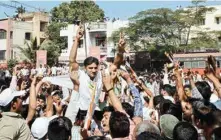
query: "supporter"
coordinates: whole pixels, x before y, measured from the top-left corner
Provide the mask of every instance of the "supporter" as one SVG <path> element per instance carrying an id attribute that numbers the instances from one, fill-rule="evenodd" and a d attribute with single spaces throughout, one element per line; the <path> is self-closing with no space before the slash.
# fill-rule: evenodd
<path id="1" fill-rule="evenodd" d="M 194 126 L 187 122 L 180 122 L 174 127 L 173 134 L 173 139 L 178 140 L 198 140 L 198 134 L 196 128 Z"/>
<path id="2" fill-rule="evenodd" d="M 128 117 L 123 113 L 116 111 L 117 112 L 112 112 L 110 117 L 109 124 L 110 130 L 110 134 L 113 140 L 125 140 L 129 139 L 130 125 Z"/>

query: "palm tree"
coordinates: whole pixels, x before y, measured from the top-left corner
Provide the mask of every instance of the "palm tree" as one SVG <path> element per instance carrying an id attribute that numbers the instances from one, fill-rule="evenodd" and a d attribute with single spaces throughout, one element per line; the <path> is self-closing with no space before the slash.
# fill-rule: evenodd
<path id="1" fill-rule="evenodd" d="M 25 47 L 17 46 L 19 47 L 17 47 L 20 51 L 30 62 L 35 63 L 36 61 L 36 51 L 41 49 L 41 47 L 37 45 L 37 39 L 35 38 L 36 39 L 31 39 L 30 43 L 29 41 L 25 41 Z"/>
<path id="2" fill-rule="evenodd" d="M 23 7 L 22 5 L 19 7 L 17 7 L 16 12 L 18 14 L 22 14 L 26 12 L 25 7 Z"/>

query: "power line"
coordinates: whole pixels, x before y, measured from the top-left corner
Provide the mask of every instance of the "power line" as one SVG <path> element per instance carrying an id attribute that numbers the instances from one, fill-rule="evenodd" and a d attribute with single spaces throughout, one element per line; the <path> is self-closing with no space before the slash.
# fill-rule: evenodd
<path id="1" fill-rule="evenodd" d="M 31 5 L 30 5 L 20 2 L 13 0 L 10 1 L 12 2 L 23 5 L 30 8 L 37 10 L 41 12 L 45 12 L 45 10 L 43 9 L 38 8 Z"/>

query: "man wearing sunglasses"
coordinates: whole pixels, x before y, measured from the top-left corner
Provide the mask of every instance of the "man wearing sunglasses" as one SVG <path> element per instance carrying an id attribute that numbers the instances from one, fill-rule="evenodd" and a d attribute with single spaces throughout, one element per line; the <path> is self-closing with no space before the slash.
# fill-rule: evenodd
<path id="1" fill-rule="evenodd" d="M 0 139 L 7 139 L 26 140 L 30 140 L 31 138 L 31 133 L 29 128 L 26 122 L 22 117 L 20 114 L 22 110 L 22 106 L 23 98 L 25 94 L 25 91 L 13 91 L 12 89 L 8 88 L 7 88 L 0 93 L 0 106 L 3 112 L 3 113 L 0 114 L 2 115 L 0 118 Z"/>

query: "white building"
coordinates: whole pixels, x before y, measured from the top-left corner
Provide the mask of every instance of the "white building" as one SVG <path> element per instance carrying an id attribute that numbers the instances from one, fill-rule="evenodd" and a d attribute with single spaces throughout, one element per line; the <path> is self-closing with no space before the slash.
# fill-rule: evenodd
<path id="1" fill-rule="evenodd" d="M 210 32 L 213 31 L 221 31 L 221 5 L 218 5 L 214 6 L 205 6 L 208 8 L 214 8 L 214 10 L 206 12 L 207 13 L 203 16 L 204 18 L 199 21 L 198 25 L 194 26 L 191 27 L 190 38 L 190 40 L 196 38 L 197 36 L 198 31 Z M 221 42 L 221 37 L 216 38 Z"/>
<path id="2" fill-rule="evenodd" d="M 110 40 L 107 38 L 111 37 L 112 32 L 113 32 L 119 29 L 119 28 L 128 26 L 129 21 L 122 21 L 118 20 L 114 22 L 109 21 L 107 22 L 99 22 L 87 23 L 85 24 L 86 44 L 86 50 L 85 47 L 85 41 L 83 36 L 82 41 L 79 46 L 77 54 L 77 60 L 81 65 L 86 57 L 87 56 L 94 56 L 100 59 L 113 58 L 114 54 L 112 50 L 115 48 L 114 43 Z M 64 50 L 62 50 L 62 52 L 59 58 L 59 62 L 63 62 L 66 63 L 69 61 L 69 57 L 72 45 L 73 45 L 73 41 L 75 37 L 78 26 L 71 24 L 73 25 L 69 25 L 65 28 L 60 31 L 60 36 L 67 36 L 68 38 L 68 48 Z M 87 55 L 86 56 L 86 51 L 87 51 Z"/>

